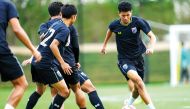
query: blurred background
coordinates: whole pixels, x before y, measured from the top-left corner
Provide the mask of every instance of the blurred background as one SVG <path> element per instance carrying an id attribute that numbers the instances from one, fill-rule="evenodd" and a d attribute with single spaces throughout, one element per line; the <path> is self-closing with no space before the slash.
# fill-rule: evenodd
<path id="1" fill-rule="evenodd" d="M 189 84 L 189 79 L 187 75 L 189 75 L 189 70 L 187 70 L 186 76 L 182 75 L 182 57 L 183 42 L 185 45 L 186 51 L 186 64 L 185 68 L 189 69 L 189 62 L 190 52 L 189 48 L 190 42 L 189 43 L 190 31 L 190 0 L 123 0 L 124 1 L 130 1 L 133 5 L 133 15 L 141 17 L 148 21 L 153 31 L 157 37 L 157 43 L 154 54 L 150 56 L 145 56 L 146 69 L 145 76 L 145 82 L 148 84 L 170 84 L 175 86 L 179 84 Z M 78 30 L 79 34 L 80 48 L 81 51 L 80 60 L 83 70 L 95 84 L 115 84 L 126 83 L 125 79 L 122 75 L 117 67 L 117 54 L 115 44 L 115 37 L 113 36 L 109 42 L 108 47 L 108 52 L 105 56 L 100 54 L 100 50 L 105 37 L 106 32 L 108 28 L 109 23 L 118 18 L 118 14 L 117 7 L 118 3 L 122 0 L 58 0 L 64 3 L 72 3 L 76 5 L 78 9 L 78 17 L 77 21 L 75 25 Z M 39 27 L 41 23 L 46 22 L 50 17 L 47 9 L 49 3 L 57 0 L 12 0 L 16 5 L 19 13 L 20 19 L 21 24 L 28 34 L 33 43 L 37 46 L 39 42 L 37 32 Z M 8 35 L 7 39 L 13 51 L 17 56 L 20 62 L 30 57 L 29 53 L 18 40 L 14 35 L 10 28 L 7 31 Z M 30 65 L 23 68 L 27 77 L 27 80 L 31 83 Z M 144 42 L 147 44 L 148 40 L 147 36 L 142 33 L 141 35 Z M 1 83 L 0 86 L 5 86 L 10 83 Z M 174 62 L 171 60 L 175 60 Z"/>

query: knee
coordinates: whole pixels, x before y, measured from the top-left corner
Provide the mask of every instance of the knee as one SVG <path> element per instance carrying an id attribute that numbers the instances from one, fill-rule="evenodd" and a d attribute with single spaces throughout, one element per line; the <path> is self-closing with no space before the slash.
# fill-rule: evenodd
<path id="1" fill-rule="evenodd" d="M 19 84 L 19 87 L 23 89 L 24 90 L 26 90 L 28 86 L 28 82 L 26 81 L 21 84 Z"/>
<path id="2" fill-rule="evenodd" d="M 95 91 L 96 89 L 93 85 L 83 86 L 82 84 L 81 88 L 83 92 L 88 93 Z"/>
<path id="3" fill-rule="evenodd" d="M 62 96 L 66 98 L 68 98 L 70 94 L 70 93 L 69 89 L 64 89 L 61 93 Z"/>
<path id="4" fill-rule="evenodd" d="M 143 89 L 144 87 L 144 83 L 142 79 L 141 78 L 137 78 L 135 83 L 136 83 L 137 88 L 140 89 L 138 88 Z"/>

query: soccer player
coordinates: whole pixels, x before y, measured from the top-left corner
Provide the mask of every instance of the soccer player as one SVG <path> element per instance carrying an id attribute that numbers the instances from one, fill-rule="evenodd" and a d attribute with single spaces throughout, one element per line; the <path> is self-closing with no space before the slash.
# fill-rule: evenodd
<path id="1" fill-rule="evenodd" d="M 150 97 L 146 90 L 145 85 L 143 81 L 144 69 L 144 61 L 142 55 L 144 53 L 148 55 L 153 53 L 156 40 L 156 38 L 151 29 L 148 23 L 143 19 L 138 17 L 132 16 L 132 5 L 128 2 L 123 2 L 125 1 L 121 2 L 120 2 L 118 6 L 119 16 L 120 19 L 113 21 L 109 26 L 101 51 L 104 55 L 106 52 L 106 46 L 108 41 L 113 33 L 115 33 L 117 49 L 118 53 L 118 66 L 122 73 L 125 77 L 127 80 L 131 80 L 134 84 L 134 87 L 131 95 L 127 104 L 125 105 L 132 105 L 136 98 L 140 95 L 142 99 L 147 106 L 148 109 L 155 109 Z M 141 39 L 139 34 L 141 29 L 150 39 L 150 47 L 146 48 Z"/>
<path id="2" fill-rule="evenodd" d="M 57 59 L 61 67 L 61 68 L 66 74 L 71 75 L 71 73 L 73 73 L 71 66 L 64 61 L 61 55 L 64 51 L 64 48 L 68 46 L 70 42 L 69 32 L 70 34 L 70 32 L 68 27 L 74 23 L 76 21 L 77 11 L 74 5 L 67 5 L 63 6 L 61 11 L 62 17 L 62 19 L 52 24 L 50 28 L 46 31 L 44 35 L 44 39 L 40 42 L 38 49 L 41 53 L 43 57 L 41 61 L 39 63 L 35 63 L 32 61 L 31 67 L 32 77 L 33 81 L 41 84 L 41 86 L 37 84 L 39 87 L 43 87 L 47 84 L 51 84 L 50 85 L 58 90 L 58 94 L 54 97 L 54 99 L 52 103 L 52 107 L 49 109 L 60 109 L 62 104 L 68 96 L 69 95 L 69 91 L 65 82 L 62 76 L 57 67 L 52 64 L 54 59 Z"/>
<path id="3" fill-rule="evenodd" d="M 0 73 L 2 81 L 11 81 L 14 87 L 12 91 L 4 108 L 5 109 L 14 109 L 16 108 L 24 93 L 28 85 L 28 84 L 22 69 L 20 66 L 20 64 L 15 56 L 11 51 L 6 40 L 6 31 L 8 24 L 8 22 L 11 26 L 13 31 L 18 39 L 27 47 L 28 47 L 34 56 L 37 62 L 41 60 L 41 56 L 40 54 L 35 48 L 32 44 L 28 37 L 28 36 L 20 24 L 18 18 L 19 18 L 18 15 L 16 8 L 16 7 L 11 1 L 7 0 L 0 0 L 0 44 Z"/>
<path id="4" fill-rule="evenodd" d="M 26 106 L 26 109 L 33 109 L 36 104 L 38 100 L 45 91 L 46 87 L 46 85 L 36 82 L 36 91 L 33 92 L 30 96 Z M 51 23 L 51 25 L 56 22 L 60 20 L 61 18 L 61 7 L 63 6 L 62 2 L 55 2 L 51 3 L 48 7 L 48 12 L 50 13 L 51 17 L 51 18 L 46 24 L 50 25 Z M 28 64 L 31 64 L 32 58 L 29 59 L 24 61 L 23 61 L 22 65 L 24 66 Z M 43 33 L 47 32 L 48 28 L 44 29 L 46 30 L 40 30 L 44 32 Z M 42 40 L 44 38 L 44 34 L 42 35 L 41 35 L 40 39 Z"/>
<path id="5" fill-rule="evenodd" d="M 84 73 L 80 70 L 78 70 L 80 68 L 79 57 L 79 51 L 78 36 L 77 31 L 74 26 L 70 26 L 69 28 L 70 28 L 71 43 L 65 50 L 64 54 L 62 56 L 66 62 L 70 63 L 68 64 L 74 67 L 77 67 L 77 72 L 76 72 L 75 76 L 72 77 L 72 76 L 65 75 L 62 71 L 62 75 L 63 74 L 66 81 L 70 86 L 72 90 L 72 85 L 77 82 L 79 88 L 79 84 L 81 85 L 81 89 L 86 93 L 88 93 L 89 98 L 92 105 L 97 109 L 104 109 L 104 107 L 97 93 L 95 88 L 92 83 Z M 75 92 L 77 102 L 80 102 L 80 100 L 77 100 L 77 96 Z M 55 63 L 59 68 L 59 65 L 56 61 Z M 80 82 L 77 80 L 74 79 L 78 78 L 80 79 Z M 79 74 L 79 77 L 78 76 Z"/>

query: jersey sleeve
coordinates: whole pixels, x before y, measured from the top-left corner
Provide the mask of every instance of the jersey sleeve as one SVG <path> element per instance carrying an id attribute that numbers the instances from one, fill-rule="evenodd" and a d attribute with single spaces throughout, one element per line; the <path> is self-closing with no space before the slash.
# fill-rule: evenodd
<path id="1" fill-rule="evenodd" d="M 48 30 L 48 26 L 47 23 L 42 23 L 39 28 L 38 30 L 38 34 L 41 35 L 47 31 Z"/>
<path id="2" fill-rule="evenodd" d="M 56 33 L 55 40 L 56 38 L 59 42 L 64 44 L 67 43 L 67 39 L 70 37 L 68 37 L 70 32 L 69 29 L 63 28 L 62 29 L 61 28 L 57 34 Z"/>
<path id="3" fill-rule="evenodd" d="M 147 21 L 146 21 L 143 19 L 139 19 L 138 22 L 140 29 L 146 34 L 148 34 L 151 30 L 150 26 Z"/>
<path id="4" fill-rule="evenodd" d="M 109 24 L 108 29 L 111 29 L 109 30 L 113 32 L 114 31 L 114 27 L 115 27 L 113 22 Z"/>
<path id="5" fill-rule="evenodd" d="M 19 18 L 18 13 L 16 7 L 13 3 L 9 2 L 7 10 L 8 21 L 12 18 Z"/>

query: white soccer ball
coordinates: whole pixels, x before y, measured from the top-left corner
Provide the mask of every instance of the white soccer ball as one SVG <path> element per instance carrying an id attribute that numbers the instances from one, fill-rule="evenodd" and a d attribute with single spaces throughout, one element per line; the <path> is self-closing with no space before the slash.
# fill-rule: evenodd
<path id="1" fill-rule="evenodd" d="M 128 105 L 125 106 L 121 109 L 136 109 L 135 106 L 131 105 L 128 106 Z"/>

